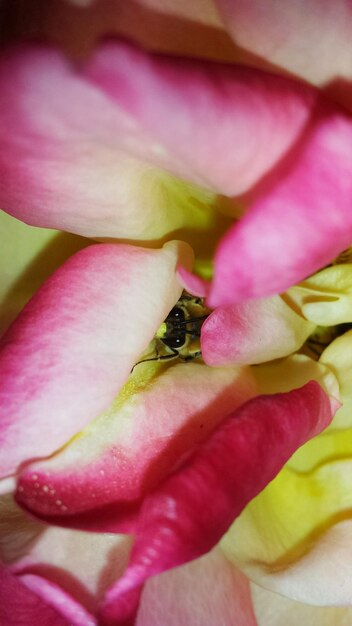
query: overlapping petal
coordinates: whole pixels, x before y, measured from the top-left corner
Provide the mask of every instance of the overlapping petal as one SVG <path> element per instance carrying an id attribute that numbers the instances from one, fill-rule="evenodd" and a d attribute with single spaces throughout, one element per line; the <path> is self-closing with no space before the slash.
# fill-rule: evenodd
<path id="1" fill-rule="evenodd" d="M 195 453 L 153 493 L 146 497 L 143 503 L 136 530 L 137 538 L 132 551 L 131 562 L 124 575 L 107 593 L 102 610 L 106 623 L 123 623 L 136 610 L 141 586 L 147 578 L 173 566 L 179 565 L 205 553 L 220 539 L 231 521 L 277 472 L 296 448 L 327 425 L 331 418 L 331 410 L 328 398 L 317 383 L 312 382 L 301 389 L 280 395 L 258 397 L 245 404 L 220 426 L 209 439 L 199 446 Z M 206 509 L 206 516 L 199 513 Z M 215 507 L 211 504 L 216 497 Z"/>
<path id="2" fill-rule="evenodd" d="M 64 228 L 81 234 L 139 240 L 162 240 L 171 233 L 188 231 L 189 238 L 212 228 L 217 220 L 215 209 L 217 193 L 233 196 L 247 192 L 267 174 L 267 179 L 240 201 L 249 211 L 222 241 L 215 260 L 215 281 L 210 294 L 211 305 L 228 304 L 244 298 L 268 295 L 283 290 L 326 263 L 350 242 L 352 235 L 352 220 L 350 212 L 352 152 L 351 147 L 352 122 L 343 112 L 326 103 L 317 92 L 288 79 L 249 69 L 148 55 L 127 44 L 114 42 L 102 45 L 87 63 L 76 72 L 52 49 L 33 47 L 12 51 L 2 57 L 0 82 L 6 80 L 6 89 L 1 90 L 3 138 L 0 199 L 6 210 L 31 223 Z M 14 184 L 20 177 L 24 185 Z"/>
<path id="3" fill-rule="evenodd" d="M 210 306 L 225 305 L 248 298 L 260 297 L 281 292 L 327 264 L 344 249 L 348 247 L 352 238 L 352 214 L 350 209 L 352 194 L 352 120 L 342 113 L 327 109 L 319 112 L 298 143 L 274 174 L 252 191 L 248 200 L 249 210 L 239 222 L 232 227 L 221 242 L 215 258 L 215 275 L 209 298 Z"/>
<path id="4" fill-rule="evenodd" d="M 77 72 L 56 52 L 45 47 L 28 47 L 10 52 L 2 57 L 0 71 L 2 141 L 0 203 L 6 210 L 32 224 L 62 228 L 85 235 L 154 240 L 183 227 L 202 230 L 215 220 L 209 208 L 216 192 L 232 196 L 245 191 L 274 165 L 292 146 L 312 114 L 317 95 L 305 87 L 284 79 L 244 68 L 152 56 L 124 43 L 110 43 L 100 47 L 89 62 Z M 171 178 L 166 172 L 202 187 L 194 188 Z"/>
<path id="5" fill-rule="evenodd" d="M 62 445 L 108 406 L 128 377 L 132 367 L 179 296 L 182 289 L 176 281 L 175 272 L 178 262 L 191 262 L 191 251 L 186 244 L 169 243 L 160 250 L 149 250 L 123 245 L 106 244 L 91 246 L 73 256 L 46 282 L 3 338 L 0 355 L 2 372 L 1 381 L 1 442 L 7 450 L 1 461 L 1 471 L 3 475 L 13 472 L 19 463 L 32 457 L 48 455 Z"/>
<path id="6" fill-rule="evenodd" d="M 27 465 L 20 475 L 17 495 L 20 502 L 49 521 L 63 516 L 62 522 L 106 531 L 114 529 L 115 518 L 123 515 L 116 508 L 98 512 L 102 506 L 116 503 L 132 503 L 139 500 L 162 481 L 163 477 L 179 464 L 181 459 L 210 434 L 217 424 L 255 394 L 255 385 L 249 368 L 211 369 L 200 363 L 177 364 L 166 370 L 162 366 L 148 363 L 136 366 L 132 376 L 108 410 L 56 455 L 49 459 Z M 76 514 L 88 512 L 86 516 Z"/>
<path id="7" fill-rule="evenodd" d="M 351 431 L 330 431 L 311 441 L 300 449 L 270 485 L 253 501 L 236 521 L 222 541 L 222 546 L 227 556 L 260 585 L 299 601 L 317 605 L 335 606 L 352 604 L 350 584 L 350 524 L 351 501 L 350 484 L 352 449 Z"/>

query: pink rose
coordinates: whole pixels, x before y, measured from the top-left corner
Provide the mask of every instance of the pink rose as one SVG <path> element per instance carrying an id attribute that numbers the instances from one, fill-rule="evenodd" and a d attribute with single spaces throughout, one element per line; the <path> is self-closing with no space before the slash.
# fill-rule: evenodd
<path id="1" fill-rule="evenodd" d="M 54 620 L 52 610 L 58 612 L 57 623 L 94 624 L 96 614 L 105 624 L 120 624 L 132 619 L 146 578 L 205 554 L 216 544 L 245 505 L 271 480 L 298 446 L 327 426 L 338 405 L 314 382 L 280 395 L 259 396 L 252 370 L 237 364 L 260 363 L 296 352 L 315 328 L 315 323 L 277 294 L 332 260 L 351 240 L 350 194 L 350 115 L 304 84 L 255 69 L 150 55 L 130 44 L 113 41 L 100 46 L 77 68 L 50 46 L 27 45 L 4 52 L 0 62 L 0 118 L 3 146 L 0 156 L 0 200 L 6 211 L 33 225 L 64 229 L 88 237 L 110 239 L 112 243 L 93 244 L 70 258 L 44 285 L 3 338 L 1 358 L 2 439 L 7 452 L 2 461 L 2 477 L 16 476 L 18 503 L 44 521 L 87 531 L 137 533 L 127 570 L 99 586 L 105 562 L 94 563 L 96 546 L 85 548 L 86 535 L 57 528 L 57 539 L 77 537 L 77 554 L 91 550 L 94 574 L 90 598 L 84 598 L 67 577 L 71 555 L 45 563 L 45 536 L 3 570 L 3 593 L 12 596 L 28 620 L 32 606 L 36 620 Z M 214 312 L 203 325 L 201 341 L 205 364 L 176 364 L 164 372 L 158 363 L 129 372 L 183 291 L 179 278 L 190 292 L 205 295 Z M 186 566 L 203 594 L 210 578 L 219 578 L 221 591 L 212 604 L 217 618 L 232 619 L 240 602 L 244 613 L 237 623 L 256 624 L 247 580 L 216 549 L 203 559 Z M 183 592 L 183 574 L 177 570 L 156 578 L 146 589 L 136 622 L 141 625 L 163 624 L 170 609 L 178 625 L 187 613 L 182 605 L 154 606 L 164 586 Z M 127 553 L 126 541 L 114 538 L 113 551 Z M 213 281 L 205 281 L 215 246 Z M 188 244 L 194 248 L 199 276 L 192 274 L 192 252 Z M 230 602 L 224 602 L 222 594 L 234 589 Z M 88 584 L 78 565 L 76 579 Z M 5 605 L 5 619 L 10 620 L 13 610 Z M 221 7 L 232 17 L 233 5 Z M 267 296 L 248 304 L 246 298 Z M 58 566 L 67 571 L 60 581 Z M 109 563 L 106 542 L 102 551 Z M 187 244 L 171 242 L 177 236 Z"/>

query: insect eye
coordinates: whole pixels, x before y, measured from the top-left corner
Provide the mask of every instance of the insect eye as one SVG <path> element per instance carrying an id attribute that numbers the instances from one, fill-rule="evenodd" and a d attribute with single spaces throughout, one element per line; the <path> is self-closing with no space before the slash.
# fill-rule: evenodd
<path id="1" fill-rule="evenodd" d="M 168 316 L 168 319 L 173 322 L 182 321 L 185 319 L 185 314 L 183 309 L 179 307 L 174 307 L 170 312 Z"/>

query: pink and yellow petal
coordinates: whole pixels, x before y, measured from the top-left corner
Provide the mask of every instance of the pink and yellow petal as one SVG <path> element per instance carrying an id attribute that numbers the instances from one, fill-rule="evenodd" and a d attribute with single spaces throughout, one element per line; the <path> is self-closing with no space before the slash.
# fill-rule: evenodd
<path id="1" fill-rule="evenodd" d="M 332 560 L 334 540 L 338 544 L 341 529 L 335 528 L 335 524 L 349 515 L 352 504 L 349 480 L 352 468 L 351 441 L 345 443 L 342 456 L 338 457 L 338 448 L 331 445 L 332 434 L 326 434 L 315 441 L 322 440 L 326 455 L 316 455 L 315 459 L 306 459 L 306 467 L 300 462 L 298 470 L 291 469 L 296 464 L 294 458 L 277 476 L 248 506 L 223 539 L 221 544 L 225 554 L 253 580 L 266 587 L 295 599 L 316 604 L 350 604 L 352 596 L 348 585 L 343 584 L 349 565 L 348 543 L 339 574 L 331 562 L 331 568 L 327 567 L 328 554 Z M 324 576 L 309 575 L 313 572 L 325 572 Z M 307 461 L 313 462 L 313 466 L 309 467 Z M 329 452 L 334 454 L 329 458 Z"/>
<path id="2" fill-rule="evenodd" d="M 0 198 L 2 207 L 17 217 L 32 224 L 71 231 L 88 236 L 115 237 L 126 240 L 159 241 L 186 227 L 201 231 L 213 227 L 217 218 L 214 213 L 215 193 L 181 181 L 158 167 L 157 162 L 164 150 L 162 145 L 146 136 L 143 127 L 117 104 L 110 102 L 101 89 L 96 88 L 73 68 L 58 52 L 44 46 L 27 46 L 3 55 L 0 64 L 0 78 L 6 85 L 1 91 L 3 136 L 2 143 Z M 123 64 L 123 44 L 117 51 Z"/>
<path id="3" fill-rule="evenodd" d="M 330 262 L 344 249 L 348 247 L 352 239 L 352 214 L 350 208 L 352 192 L 351 174 L 352 168 L 352 121 L 346 114 L 321 103 L 321 109 L 303 131 L 296 145 L 270 176 L 247 195 L 248 210 L 244 217 L 232 227 L 220 243 L 215 259 L 215 273 L 209 296 L 209 306 L 228 305 L 243 299 L 261 297 L 281 292 Z"/>
<path id="4" fill-rule="evenodd" d="M 131 555 L 131 561 L 124 575 L 107 593 L 102 608 L 102 614 L 108 623 L 123 622 L 135 612 L 142 585 L 148 577 L 193 559 L 205 553 L 219 541 L 231 522 L 243 508 L 273 477 L 295 449 L 326 426 L 332 417 L 328 398 L 317 383 L 312 382 L 301 389 L 275 396 L 261 396 L 249 401 L 222 423 L 209 439 L 199 446 L 194 454 L 157 489 L 144 499 L 136 530 L 137 537 Z M 216 507 L 208 506 L 210 500 L 216 496 Z M 207 509 L 207 515 L 199 517 L 199 512 Z"/>
<path id="5" fill-rule="evenodd" d="M 128 377 L 132 366 L 180 295 L 181 289 L 176 279 L 175 270 L 179 262 L 189 263 L 192 255 L 188 245 L 174 242 L 166 245 L 160 250 L 148 250 L 125 245 L 102 244 L 90 246 L 70 258 L 41 288 L 3 338 L 0 355 L 2 372 L 1 385 L 1 441 L 7 452 L 2 458 L 1 473 L 5 476 L 13 472 L 20 463 L 29 458 L 51 454 L 108 406 Z"/>
<path id="6" fill-rule="evenodd" d="M 99 48 L 83 72 L 85 77 L 128 115 L 165 150 L 163 155 L 155 149 L 154 159 L 159 156 L 159 164 L 184 178 L 231 196 L 244 192 L 275 164 L 291 147 L 309 119 L 315 106 L 317 95 L 314 91 L 284 79 L 238 66 L 234 67 L 147 55 L 128 45 L 109 43 Z M 254 124 L 257 131 L 253 135 Z"/>
<path id="7" fill-rule="evenodd" d="M 204 361 L 209 365 L 214 366 L 249 363 L 254 364 L 272 360 L 286 356 L 298 350 L 316 326 L 297 313 L 278 295 L 271 298 L 242 303 L 216 309 L 203 324 L 201 342 Z"/>
<path id="8" fill-rule="evenodd" d="M 50 520 L 51 516 L 69 516 L 67 522 L 80 513 L 118 501 L 124 503 L 137 501 L 158 484 L 180 461 L 188 453 L 211 433 L 217 424 L 255 394 L 255 386 L 250 368 L 209 368 L 200 363 L 175 364 L 166 369 L 161 364 L 147 363 L 137 365 L 128 381 L 108 410 L 84 430 L 56 455 L 43 461 L 32 463 L 23 469 L 19 480 L 18 499 L 35 513 L 43 515 Z M 92 527 L 97 528 L 102 524 L 106 531 L 112 528 L 112 522 L 105 510 L 102 516 L 96 511 Z M 88 518 L 80 523 L 88 525 Z"/>
<path id="9" fill-rule="evenodd" d="M 185 226 L 190 230 L 214 219 L 212 204 L 216 193 L 233 196 L 246 190 L 273 166 L 290 149 L 311 116 L 317 97 L 315 92 L 288 80 L 248 69 L 149 55 L 128 44 L 117 42 L 101 45 L 86 64 L 76 70 L 56 52 L 48 47 L 28 46 L 3 54 L 0 66 L 0 78 L 7 86 L 1 90 L 3 137 L 0 200 L 6 210 L 32 224 L 60 228 L 88 236 L 105 236 L 143 240 L 155 240 Z M 212 191 L 206 191 L 175 180 L 171 175 Z M 184 195 L 193 199 L 186 213 Z M 21 178 L 22 185 L 13 184 Z"/>

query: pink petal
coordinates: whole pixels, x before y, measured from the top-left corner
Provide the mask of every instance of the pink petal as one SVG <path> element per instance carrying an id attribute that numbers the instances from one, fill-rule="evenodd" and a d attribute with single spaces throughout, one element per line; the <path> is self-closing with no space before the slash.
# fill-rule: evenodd
<path id="1" fill-rule="evenodd" d="M 352 189 L 352 120 L 342 114 L 326 109 L 306 131 L 294 150 L 276 171 L 275 176 L 269 177 L 248 198 L 250 209 L 241 221 L 234 225 L 221 242 L 215 258 L 215 275 L 209 299 L 210 306 L 227 305 L 247 298 L 260 297 L 280 292 L 328 263 L 343 249 L 349 246 L 352 239 L 352 213 L 351 209 Z"/>
<path id="2" fill-rule="evenodd" d="M 135 369 L 129 383 L 122 392 L 122 397 L 99 419 L 61 451 L 50 459 L 30 464 L 24 468 L 20 475 L 17 496 L 18 502 L 43 519 L 96 530 L 116 531 L 116 518 L 122 519 L 122 512 L 128 513 L 134 509 L 125 507 L 140 500 L 145 494 L 156 487 L 160 482 L 180 461 L 191 450 L 209 435 L 220 422 L 256 393 L 250 368 L 209 368 L 199 363 L 180 363 L 166 369 L 152 370 L 153 378 L 138 383 L 141 365 Z"/>
<path id="3" fill-rule="evenodd" d="M 69 626 L 98 626 L 97 622 L 94 617 L 90 614 L 77 602 L 69 594 L 65 592 L 56 584 L 39 576 L 31 574 L 26 574 L 19 577 L 26 587 L 27 587 L 45 601 L 47 605 L 55 609 L 67 619 Z"/>
<path id="4" fill-rule="evenodd" d="M 141 589 L 146 578 L 198 557 L 215 545 L 244 507 L 274 476 L 297 448 L 328 425 L 331 418 L 331 411 L 328 397 L 317 383 L 312 381 L 298 390 L 272 396 L 259 396 L 244 405 L 223 422 L 210 438 L 199 447 L 194 455 L 188 460 L 155 491 L 144 500 L 137 528 L 137 537 L 132 551 L 131 562 L 124 575 L 107 593 L 102 609 L 107 624 L 123 624 L 136 610 Z"/>
<path id="5" fill-rule="evenodd" d="M 187 262 L 190 252 L 186 245 L 170 243 L 161 250 L 148 250 L 125 245 L 104 244 L 91 246 L 71 257 L 41 288 L 3 338 L 0 354 L 1 379 L 0 396 L 1 442 L 6 453 L 2 455 L 0 466 L 3 476 L 14 471 L 19 463 L 32 457 L 51 454 L 108 406 L 128 377 L 132 367 L 179 296 L 181 291 L 175 277 L 175 271 L 180 257 Z"/>
<path id="6" fill-rule="evenodd" d="M 254 616 L 248 579 L 238 570 L 226 560 L 220 549 L 216 548 L 207 555 L 188 564 L 152 578 L 148 581 L 143 592 L 135 626 L 179 626 L 183 625 L 202 626 L 257 626 L 257 622 Z"/>
<path id="7" fill-rule="evenodd" d="M 309 335 L 313 332 L 315 325 L 306 320 L 287 305 L 281 297 L 275 296 L 269 299 L 246 302 L 216 309 L 204 323 L 202 327 L 201 345 L 203 359 L 208 365 L 215 366 L 230 364 L 259 363 L 269 361 L 286 356 L 298 350 Z"/>
<path id="8" fill-rule="evenodd" d="M 90 236 L 112 236 L 132 239 L 156 239 L 198 220 L 199 201 L 186 207 L 170 194 L 165 204 L 164 171 L 227 195 L 242 193 L 273 167 L 292 146 L 312 114 L 317 96 L 313 90 L 289 80 L 245 68 L 162 57 L 145 53 L 127 43 L 108 43 L 100 46 L 87 64 L 76 71 L 56 52 L 46 47 L 28 46 L 3 54 L 0 65 L 2 148 L 0 156 L 0 204 L 6 211 L 32 224 L 59 228 Z"/>
<path id="9" fill-rule="evenodd" d="M 38 597 L 38 595 L 29 590 L 16 576 L 14 576 L 2 566 L 0 566 L 0 622 L 1 626 L 70 626 L 70 622 L 53 608 Z"/>

